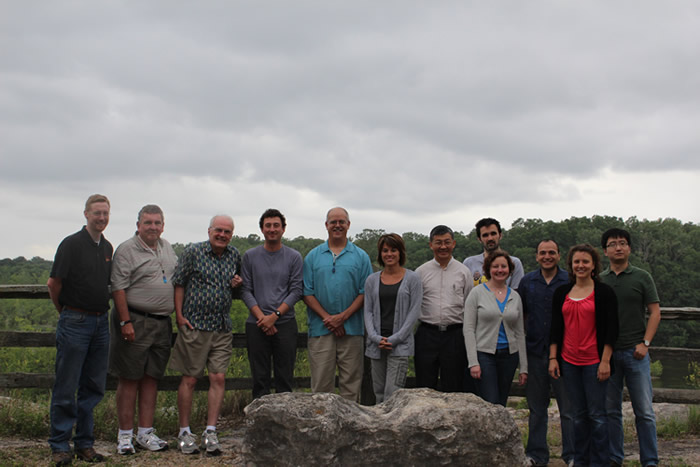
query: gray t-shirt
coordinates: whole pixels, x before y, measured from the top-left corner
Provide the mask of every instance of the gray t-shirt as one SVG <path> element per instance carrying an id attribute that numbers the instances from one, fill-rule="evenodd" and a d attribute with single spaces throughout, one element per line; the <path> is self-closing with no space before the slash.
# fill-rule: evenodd
<path id="1" fill-rule="evenodd" d="M 268 251 L 262 245 L 247 251 L 243 258 L 241 276 L 243 281 L 241 294 L 244 302 L 249 309 L 257 305 L 265 315 L 273 314 L 281 304 L 285 303 L 290 307 L 290 311 L 282 315 L 278 322 L 282 323 L 295 318 L 294 305 L 301 299 L 303 292 L 302 272 L 303 268 L 303 259 L 298 251 L 283 245 L 281 249 L 273 252 Z M 247 323 L 255 323 L 256 319 L 251 313 L 247 319 Z"/>
<path id="2" fill-rule="evenodd" d="M 125 290 L 128 305 L 140 311 L 160 315 L 169 316 L 174 310 L 174 288 L 171 282 L 177 262 L 177 257 L 171 245 L 164 239 L 159 239 L 155 251 L 149 247 L 135 234 L 133 237 L 119 245 L 114 254 L 111 274 L 112 290 Z"/>

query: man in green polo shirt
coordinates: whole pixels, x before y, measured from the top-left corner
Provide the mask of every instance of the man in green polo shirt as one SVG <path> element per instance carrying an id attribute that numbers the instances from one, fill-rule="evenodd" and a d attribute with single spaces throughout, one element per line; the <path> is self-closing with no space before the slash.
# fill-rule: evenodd
<path id="1" fill-rule="evenodd" d="M 613 372 L 609 381 L 607 393 L 607 408 L 610 443 L 611 465 L 622 465 L 624 458 L 624 441 L 622 419 L 622 402 L 623 378 L 626 383 L 635 416 L 635 422 L 639 443 L 641 464 L 645 467 L 658 464 L 656 421 L 652 403 L 652 388 L 648 348 L 658 328 L 661 318 L 658 294 L 653 279 L 647 271 L 629 264 L 629 257 L 631 253 L 631 238 L 629 232 L 623 229 L 613 228 L 603 233 L 601 243 L 604 252 L 610 261 L 610 267 L 601 274 L 601 280 L 613 288 L 618 298 L 619 335 L 613 352 Z M 646 321 L 646 310 L 650 313 Z"/>

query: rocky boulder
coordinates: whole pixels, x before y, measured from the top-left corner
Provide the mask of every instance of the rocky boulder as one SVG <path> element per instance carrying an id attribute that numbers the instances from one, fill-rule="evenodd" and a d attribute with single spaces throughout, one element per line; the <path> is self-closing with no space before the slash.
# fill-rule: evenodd
<path id="1" fill-rule="evenodd" d="M 523 465 L 524 451 L 519 431 L 513 419 L 504 407 L 488 403 L 473 394 L 439 392 L 428 389 L 403 389 L 394 393 L 390 399 L 376 406 L 366 407 L 346 400 L 334 394 L 287 393 L 268 395 L 254 401 L 245 408 L 247 428 L 243 445 L 244 456 L 248 465 L 323 465 L 334 466 L 375 464 L 403 466 L 448 465 L 474 466 L 495 465 Z"/>

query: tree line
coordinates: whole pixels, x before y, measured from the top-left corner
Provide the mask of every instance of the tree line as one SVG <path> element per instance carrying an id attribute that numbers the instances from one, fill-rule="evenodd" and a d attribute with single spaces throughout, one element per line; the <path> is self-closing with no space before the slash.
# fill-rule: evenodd
<path id="1" fill-rule="evenodd" d="M 612 227 L 621 227 L 630 231 L 632 238 L 631 263 L 649 271 L 656 282 L 662 306 L 700 307 L 700 226 L 675 219 L 641 220 L 634 217 L 626 219 L 609 216 L 575 217 L 556 222 L 537 219 L 517 219 L 509 230 L 504 230 L 501 247 L 521 260 L 526 272 L 536 269 L 535 252 L 537 244 L 543 239 L 554 239 L 559 244 L 562 255 L 561 267 L 565 267 L 566 252 L 573 245 L 586 242 L 596 246 L 601 253 L 600 240 L 602 232 Z M 55 326 L 56 314 L 52 306 L 41 300 L 0 300 L 0 329 L 26 330 Z M 46 284 L 52 262 L 38 257 L 30 258 L 0 259 L 0 284 Z M 664 321 L 654 343 L 658 345 L 700 348 L 700 323 L 695 321 L 679 323 Z M 433 257 L 428 245 L 428 233 L 404 232 L 403 236 L 407 251 L 407 268 L 414 269 Z M 455 258 L 461 261 L 468 256 L 480 253 L 482 248 L 473 229 L 469 233 L 455 232 L 456 247 L 454 251 Z M 381 229 L 365 229 L 350 239 L 368 253 L 377 270 L 377 240 L 385 231 Z M 326 239 L 299 237 L 284 240 L 285 245 L 298 250 L 303 256 Z M 242 237 L 234 236 L 231 243 L 242 253 L 264 242 L 257 233 Z M 174 243 L 175 252 L 181 254 L 186 245 Z M 241 313 L 241 308 L 236 306 L 236 315 Z"/>

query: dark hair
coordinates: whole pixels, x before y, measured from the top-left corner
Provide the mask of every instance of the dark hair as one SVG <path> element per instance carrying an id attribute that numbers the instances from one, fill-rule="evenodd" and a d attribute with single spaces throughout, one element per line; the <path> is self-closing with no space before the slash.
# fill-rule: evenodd
<path id="1" fill-rule="evenodd" d="M 591 275 L 594 280 L 598 280 L 598 277 L 601 271 L 601 260 L 598 251 L 591 244 L 585 243 L 587 244 L 580 244 L 570 247 L 567 257 L 567 268 L 570 281 L 575 283 L 576 278 L 573 272 L 572 261 L 573 263 L 573 257 L 575 253 L 580 252 L 588 253 L 592 258 L 594 267 Z"/>
<path id="2" fill-rule="evenodd" d="M 286 228 L 286 219 L 284 215 L 277 209 L 269 208 L 264 212 L 260 218 L 259 223 L 260 229 L 263 229 L 264 219 L 268 218 L 279 217 L 281 221 L 283 228 Z"/>
<path id="3" fill-rule="evenodd" d="M 477 222 L 475 226 L 477 238 L 481 239 L 480 235 L 480 231 L 482 227 L 487 227 L 491 225 L 496 225 L 499 234 L 503 233 L 502 232 L 501 226 L 499 222 L 495 219 L 491 218 L 483 218 Z"/>
<path id="4" fill-rule="evenodd" d="M 378 252 L 377 262 L 383 267 L 385 266 L 381 256 L 382 249 L 384 245 L 385 245 L 391 248 L 396 248 L 399 252 L 399 263 L 402 267 L 406 261 L 406 253 L 405 244 L 401 236 L 395 233 L 391 233 L 387 234 L 383 234 L 379 239 L 377 244 Z"/>
<path id="5" fill-rule="evenodd" d="M 556 244 L 554 245 L 556 245 L 558 252 L 560 248 L 558 243 L 553 239 L 549 238 L 545 238 L 537 243 L 535 248 L 536 254 L 539 250 L 539 245 L 546 242 L 551 242 Z"/>
<path id="6" fill-rule="evenodd" d="M 153 204 L 149 204 L 142 207 L 138 214 L 138 218 L 137 219 L 139 223 L 143 214 L 159 214 L 161 217 L 161 221 L 165 222 L 164 221 L 164 215 L 162 209 L 158 206 Z"/>
<path id="7" fill-rule="evenodd" d="M 489 253 L 489 255 L 485 257 L 483 267 L 483 273 L 485 277 L 489 280 L 491 279 L 490 268 L 492 264 L 497 258 L 501 257 L 505 258 L 509 268 L 509 277 L 513 274 L 515 266 L 511 258 L 507 252 L 501 249 L 497 249 Z"/>
<path id="8" fill-rule="evenodd" d="M 624 238 L 627 242 L 630 247 L 632 246 L 630 234 L 627 230 L 622 229 L 618 228 L 611 228 L 606 231 L 602 234 L 601 241 L 601 245 L 603 250 L 607 249 L 607 243 L 609 238 Z"/>
<path id="9" fill-rule="evenodd" d="M 448 234 L 450 235 L 453 240 L 454 238 L 454 234 L 452 229 L 445 225 L 437 225 L 432 229 L 430 233 L 429 239 L 432 243 L 433 237 Z"/>

